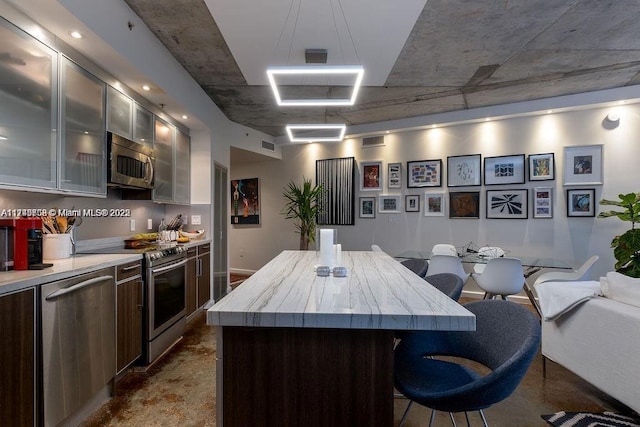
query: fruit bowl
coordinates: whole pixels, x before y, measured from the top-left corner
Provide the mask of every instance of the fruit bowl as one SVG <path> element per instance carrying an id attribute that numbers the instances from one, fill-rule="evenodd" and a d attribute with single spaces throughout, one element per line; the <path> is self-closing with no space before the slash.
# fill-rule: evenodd
<path id="1" fill-rule="evenodd" d="M 198 240 L 204 238 L 205 234 L 205 230 L 198 230 L 194 232 L 182 231 L 181 229 L 180 234 L 180 236 L 189 238 L 191 240 Z"/>

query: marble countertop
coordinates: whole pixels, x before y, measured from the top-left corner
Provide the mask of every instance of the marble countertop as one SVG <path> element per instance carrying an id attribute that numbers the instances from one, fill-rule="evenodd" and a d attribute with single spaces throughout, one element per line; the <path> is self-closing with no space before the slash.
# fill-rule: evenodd
<path id="1" fill-rule="evenodd" d="M 435 330 L 475 330 L 475 316 L 385 253 L 368 251 L 342 253 L 342 265 L 347 268 L 347 277 L 318 277 L 312 268 L 319 263 L 319 253 L 312 251 L 284 251 L 209 309 L 207 313 L 207 324 L 222 326 L 330 328 L 408 330 L 412 329 Z"/>
<path id="2" fill-rule="evenodd" d="M 141 254 L 85 254 L 81 255 L 75 255 L 67 259 L 53 260 L 44 260 L 44 262 L 55 264 L 51 267 L 40 270 L 18 270 L 4 271 L 0 272 L 0 295 L 7 293 L 32 287 L 93 271 L 141 259 Z"/>

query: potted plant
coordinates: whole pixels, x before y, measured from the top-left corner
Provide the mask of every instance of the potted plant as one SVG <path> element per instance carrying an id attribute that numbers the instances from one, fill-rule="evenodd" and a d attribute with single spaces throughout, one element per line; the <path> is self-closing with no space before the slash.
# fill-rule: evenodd
<path id="1" fill-rule="evenodd" d="M 635 224 L 640 222 L 640 193 L 629 193 L 627 194 L 618 194 L 619 200 L 601 200 L 599 204 L 604 205 L 618 206 L 624 209 L 621 211 L 611 211 L 601 212 L 598 217 L 603 218 L 615 216 L 622 220 L 631 222 L 631 228 L 621 235 L 615 236 L 611 242 L 611 246 L 614 250 L 614 256 L 616 260 L 615 268 L 617 272 L 636 278 L 640 278 L 640 229 L 635 229 Z"/>
<path id="2" fill-rule="evenodd" d="M 316 228 L 316 217 L 321 212 L 320 197 L 324 191 L 322 185 L 313 185 L 310 179 L 303 178 L 303 183 L 300 188 L 295 182 L 289 182 L 283 192 L 283 196 L 286 200 L 286 204 L 282 212 L 286 219 L 293 219 L 295 228 L 300 235 L 299 250 L 308 250 L 309 246 L 309 242 L 314 241 Z"/>

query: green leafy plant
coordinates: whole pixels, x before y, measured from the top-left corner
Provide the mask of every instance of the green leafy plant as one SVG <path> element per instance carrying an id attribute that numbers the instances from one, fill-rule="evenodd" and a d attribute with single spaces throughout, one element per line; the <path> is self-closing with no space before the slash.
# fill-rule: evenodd
<path id="1" fill-rule="evenodd" d="M 282 193 L 286 201 L 282 214 L 284 214 L 286 219 L 293 219 L 295 228 L 300 235 L 300 239 L 299 250 L 308 250 L 309 243 L 314 241 L 316 228 L 316 217 L 322 210 L 320 200 L 324 190 L 322 185 L 313 185 L 310 179 L 303 178 L 303 182 L 302 186 L 298 186 L 295 182 L 289 182 Z"/>
<path id="2" fill-rule="evenodd" d="M 623 211 L 611 211 L 601 212 L 597 217 L 602 218 L 615 216 L 624 221 L 631 222 L 631 228 L 621 235 L 615 236 L 611 242 L 611 246 L 614 250 L 614 256 L 617 261 L 615 265 L 616 271 L 631 277 L 640 278 L 640 229 L 635 228 L 635 224 L 640 222 L 640 193 L 630 193 L 628 194 L 618 194 L 619 200 L 601 200 L 599 204 L 622 207 Z"/>

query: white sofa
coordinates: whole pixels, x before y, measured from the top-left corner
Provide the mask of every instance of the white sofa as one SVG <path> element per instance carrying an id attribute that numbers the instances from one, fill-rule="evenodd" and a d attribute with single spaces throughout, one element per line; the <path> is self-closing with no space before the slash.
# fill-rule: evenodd
<path id="1" fill-rule="evenodd" d="M 554 320 L 542 322 L 542 354 L 549 359 L 565 367 L 640 414 L 640 308 L 603 297 L 594 297 L 582 303 Z"/>

